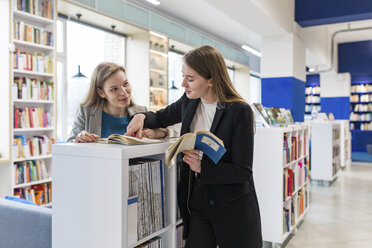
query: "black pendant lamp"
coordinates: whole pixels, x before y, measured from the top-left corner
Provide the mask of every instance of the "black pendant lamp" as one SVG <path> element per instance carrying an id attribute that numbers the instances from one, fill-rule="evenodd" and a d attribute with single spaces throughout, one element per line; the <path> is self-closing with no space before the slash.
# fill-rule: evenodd
<path id="1" fill-rule="evenodd" d="M 173 90 L 178 90 L 178 88 L 174 85 L 174 83 L 175 85 L 174 80 L 172 80 L 172 86 L 169 88 Z"/>
<path id="2" fill-rule="evenodd" d="M 85 75 L 80 72 L 80 65 L 78 65 L 78 73 L 73 76 L 72 78 L 87 78 Z"/>

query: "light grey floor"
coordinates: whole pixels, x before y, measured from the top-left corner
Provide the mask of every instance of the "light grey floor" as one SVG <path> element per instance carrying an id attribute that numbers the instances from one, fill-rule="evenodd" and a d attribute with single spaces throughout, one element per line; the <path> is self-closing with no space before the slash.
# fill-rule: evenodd
<path id="1" fill-rule="evenodd" d="M 353 163 L 350 167 L 343 170 L 340 176 L 334 183 L 329 186 L 320 186 L 316 184 L 311 184 L 311 203 L 309 211 L 302 224 L 295 235 L 291 236 L 285 247 L 288 248 L 337 248 L 372 248 L 372 163 Z"/>

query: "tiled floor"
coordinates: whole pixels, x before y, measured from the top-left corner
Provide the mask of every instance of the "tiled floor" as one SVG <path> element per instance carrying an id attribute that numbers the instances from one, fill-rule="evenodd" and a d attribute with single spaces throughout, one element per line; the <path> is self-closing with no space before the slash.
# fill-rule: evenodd
<path id="1" fill-rule="evenodd" d="M 311 184 L 311 203 L 309 211 L 302 224 L 295 235 L 291 236 L 285 247 L 292 248 L 372 248 L 372 163 L 354 163 L 348 168 L 343 170 L 339 178 L 330 186 L 319 186 L 316 184 Z"/>

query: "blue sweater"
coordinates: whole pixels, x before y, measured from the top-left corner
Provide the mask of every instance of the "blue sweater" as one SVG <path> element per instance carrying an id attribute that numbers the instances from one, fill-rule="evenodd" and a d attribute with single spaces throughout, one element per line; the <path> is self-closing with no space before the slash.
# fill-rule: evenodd
<path id="1" fill-rule="evenodd" d="M 128 124 L 129 124 L 129 115 L 123 117 L 119 117 L 111 115 L 103 111 L 102 112 L 102 123 L 101 134 L 101 138 L 107 138 L 109 135 L 114 134 L 122 134 L 126 133 Z"/>

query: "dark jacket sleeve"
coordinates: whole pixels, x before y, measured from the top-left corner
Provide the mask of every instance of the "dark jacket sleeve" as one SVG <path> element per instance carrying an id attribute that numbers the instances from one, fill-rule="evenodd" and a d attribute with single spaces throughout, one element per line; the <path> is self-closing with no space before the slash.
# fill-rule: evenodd
<path id="1" fill-rule="evenodd" d="M 236 108 L 233 109 L 232 121 L 228 123 L 231 129 L 231 139 L 225 137 L 229 146 L 226 153 L 216 165 L 207 157 L 205 155 L 202 161 L 201 178 L 204 183 L 216 183 L 220 184 L 245 183 L 251 177 L 252 173 L 253 152 L 254 140 L 253 114 L 249 104 L 235 104 Z"/>
<path id="2" fill-rule="evenodd" d="M 183 109 L 185 105 L 187 106 L 188 101 L 189 101 L 185 94 L 179 99 L 179 100 L 163 109 L 156 112 L 156 113 L 152 112 L 148 112 L 142 113 L 146 116 L 145 120 L 144 125 L 147 128 L 152 128 L 152 129 L 161 127 L 162 128 L 173 125 L 182 121 L 182 115 Z"/>

